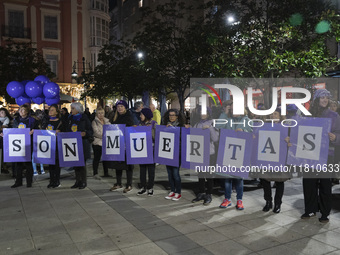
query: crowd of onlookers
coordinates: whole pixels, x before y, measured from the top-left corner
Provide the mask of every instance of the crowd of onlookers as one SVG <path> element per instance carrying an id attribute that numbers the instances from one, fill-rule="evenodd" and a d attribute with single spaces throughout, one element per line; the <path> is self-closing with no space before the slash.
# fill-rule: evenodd
<path id="1" fill-rule="evenodd" d="M 147 107 L 141 102 L 136 102 L 131 109 L 125 100 L 118 100 L 113 107 L 108 106 L 97 108 L 92 114 L 87 107 L 84 112 L 81 103 L 72 103 L 70 113 L 67 108 L 59 109 L 57 105 L 52 105 L 46 110 L 31 110 L 28 105 L 22 105 L 13 117 L 5 108 L 0 108 L 0 120 L 2 128 L 30 128 L 32 133 L 37 129 L 43 129 L 56 130 L 56 132 L 81 132 L 82 137 L 85 160 L 90 158 L 93 150 L 93 162 L 92 169 L 94 178 L 99 179 L 98 170 L 101 160 L 102 148 L 103 125 L 112 124 L 124 124 L 128 126 L 152 126 L 152 138 L 155 139 L 155 129 L 157 125 L 163 125 L 177 127 L 192 127 L 210 130 L 210 165 L 216 163 L 217 142 L 219 138 L 219 129 L 228 129 L 240 132 L 252 132 L 253 128 L 247 124 L 249 119 L 275 119 L 275 123 L 299 114 L 298 108 L 294 105 L 287 105 L 287 116 L 282 116 L 280 106 L 269 116 L 256 116 L 246 109 L 243 115 L 232 115 L 233 103 L 232 99 L 224 102 L 222 108 L 207 108 L 204 115 L 198 105 L 190 114 L 187 110 L 184 114 L 175 109 L 170 109 L 162 116 L 157 108 L 152 104 Z M 213 187 L 217 185 L 224 189 L 224 199 L 221 204 L 220 208 L 229 208 L 232 204 L 232 197 L 233 189 L 236 193 L 236 207 L 239 211 L 244 209 L 243 198 L 243 191 L 244 179 L 233 176 L 223 176 L 198 173 L 198 192 L 192 203 L 202 201 L 204 205 L 209 205 L 212 200 Z M 328 218 L 331 208 L 331 195 L 332 179 L 303 178 L 303 183 L 305 202 L 305 212 L 300 218 L 307 219 L 316 215 L 316 212 L 321 212 L 320 222 L 328 222 Z M 340 119 L 339 114 L 340 108 L 338 102 L 332 101 L 329 91 L 322 89 L 315 91 L 310 111 L 314 117 L 332 118 L 332 128 L 329 134 L 330 148 L 335 149 L 334 155 L 329 155 L 328 164 L 339 163 L 340 155 Z M 282 176 L 251 176 L 255 179 L 259 179 L 264 192 L 265 205 L 262 210 L 266 212 L 272 209 L 274 213 L 280 213 L 284 189 L 284 183 L 292 177 L 290 175 Z M 116 191 L 122 189 L 124 193 L 130 192 L 133 188 L 132 180 L 134 165 L 128 165 L 126 161 L 102 161 L 104 173 L 103 177 L 110 177 L 108 169 L 115 169 L 115 182 L 110 191 Z M 139 190 L 136 195 L 144 195 L 153 196 L 156 164 L 145 164 L 139 163 L 140 176 Z M 164 198 L 175 201 L 181 200 L 181 182 L 180 167 L 166 166 L 170 189 L 170 193 Z M 26 169 L 26 177 L 27 187 L 32 187 L 32 162 L 23 162 L 11 164 L 13 176 L 16 180 L 12 188 L 22 186 L 23 169 Z M 76 181 L 71 188 L 84 189 L 87 185 L 87 172 L 86 167 L 74 167 Z M 50 181 L 47 188 L 56 188 L 60 186 L 60 171 L 59 162 L 57 157 L 55 165 L 49 165 Z M 229 120 L 227 123 L 214 126 L 212 119 L 222 119 Z M 276 191 L 273 200 L 271 181 L 275 182 Z M 126 186 L 122 182 L 123 169 L 126 173 Z M 287 147 L 291 146 L 289 136 L 285 140 Z M 258 104 L 257 109 L 265 109 L 264 104 Z M 238 125 L 230 125 L 230 119 L 238 123 Z M 3 172 L 7 172 L 6 165 L 2 164 Z"/>

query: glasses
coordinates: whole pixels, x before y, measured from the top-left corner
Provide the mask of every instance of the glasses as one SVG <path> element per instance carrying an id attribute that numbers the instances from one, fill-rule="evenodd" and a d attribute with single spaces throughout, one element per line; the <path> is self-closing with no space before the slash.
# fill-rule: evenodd
<path id="1" fill-rule="evenodd" d="M 169 117 L 177 117 L 177 115 L 175 114 L 169 114 Z"/>

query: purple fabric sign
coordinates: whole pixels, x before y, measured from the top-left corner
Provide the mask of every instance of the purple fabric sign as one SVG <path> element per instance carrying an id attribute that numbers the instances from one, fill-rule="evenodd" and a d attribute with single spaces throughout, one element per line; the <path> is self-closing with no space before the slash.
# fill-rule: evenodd
<path id="1" fill-rule="evenodd" d="M 280 124 L 265 123 L 262 127 L 253 128 L 253 135 L 255 136 L 254 143 L 254 147 L 252 151 L 252 158 L 255 161 L 252 161 L 252 165 L 257 166 L 285 166 L 287 154 L 288 146 L 287 142 L 284 140 L 288 135 L 288 127 L 284 127 Z"/>
<path id="2" fill-rule="evenodd" d="M 139 126 L 137 127 L 128 127 L 125 129 L 126 133 L 126 152 L 127 164 L 150 164 L 154 163 L 153 158 L 152 134 L 151 129 L 152 131 L 152 126 Z"/>
<path id="3" fill-rule="evenodd" d="M 102 160 L 105 161 L 125 161 L 125 138 L 124 140 L 125 132 L 125 125 L 123 124 L 113 124 L 109 125 L 103 125 L 103 129 L 102 150 Z"/>
<path id="4" fill-rule="evenodd" d="M 253 140 L 253 134 L 245 132 L 237 132 L 233 130 L 221 129 L 220 132 L 220 136 L 218 152 L 217 160 L 216 173 L 221 173 L 239 177 L 243 178 L 247 178 L 249 174 L 249 171 L 247 171 L 250 166 L 252 148 Z"/>
<path id="5" fill-rule="evenodd" d="M 177 167 L 179 167 L 179 151 L 180 131 L 180 127 L 169 127 L 158 125 L 156 125 L 155 142 L 155 163 Z"/>
<path id="6" fill-rule="evenodd" d="M 290 138 L 290 142 L 293 145 L 289 148 L 288 153 L 287 164 L 298 165 L 296 166 L 307 164 L 312 167 L 321 166 L 324 164 L 327 164 L 328 156 L 329 142 L 329 138 L 328 134 L 331 129 L 331 119 L 327 118 L 315 118 L 300 117 L 298 120 L 298 125 L 291 128 Z"/>
<path id="7" fill-rule="evenodd" d="M 33 152 L 34 161 L 35 163 L 46 164 L 54 165 L 55 163 L 56 147 L 56 131 L 54 130 L 34 130 L 33 139 L 33 148 L 34 154 Z"/>
<path id="8" fill-rule="evenodd" d="M 4 153 L 4 162 L 31 162 L 32 158 L 31 157 L 31 145 L 30 128 L 3 128 L 4 139 L 4 143 L 3 147 Z"/>
<path id="9" fill-rule="evenodd" d="M 81 132 L 60 132 L 62 133 L 58 133 L 57 140 L 58 140 L 59 162 L 60 167 L 70 167 L 85 166 L 84 156 L 83 149 L 83 145 L 82 141 Z"/>
<path id="10" fill-rule="evenodd" d="M 210 129 L 193 128 L 189 128 L 181 127 L 181 167 L 195 170 L 197 166 L 200 167 L 209 166 L 210 156 Z"/>

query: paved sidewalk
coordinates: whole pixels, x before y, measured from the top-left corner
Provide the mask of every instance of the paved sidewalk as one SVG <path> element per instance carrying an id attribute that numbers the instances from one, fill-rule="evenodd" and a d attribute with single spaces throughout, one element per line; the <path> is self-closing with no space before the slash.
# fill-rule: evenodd
<path id="1" fill-rule="evenodd" d="M 103 178 L 99 180 L 88 177 L 88 188 L 81 190 L 73 190 L 69 188 L 74 182 L 73 172 L 62 171 L 62 187 L 55 189 L 47 189 L 48 174 L 38 176 L 32 188 L 21 187 L 14 189 L 9 188 L 15 182 L 7 175 L 0 175 L 0 254 L 65 254 L 69 255 L 78 254 L 100 254 L 105 255 L 116 254 L 251 254 L 340 254 L 340 194 L 339 185 L 333 187 L 333 210 L 328 224 L 319 223 L 317 217 L 309 220 L 299 220 L 303 210 L 303 200 L 301 179 L 291 180 L 285 183 L 285 194 L 283 199 L 282 212 L 278 214 L 261 212 L 264 205 L 263 190 L 245 187 L 244 198 L 245 211 L 237 211 L 234 206 L 225 210 L 218 207 L 224 198 L 216 191 L 211 205 L 192 204 L 197 177 L 191 175 L 191 171 L 181 169 L 183 188 L 182 199 L 176 202 L 163 199 L 168 192 L 167 174 L 164 166 L 156 166 L 156 176 L 155 195 L 151 197 L 136 195 L 140 167 L 136 166 L 134 172 L 134 188 L 129 194 L 123 194 L 122 191 L 110 192 L 109 189 L 114 182 L 113 178 Z M 235 193 L 232 199 L 235 206 Z"/>

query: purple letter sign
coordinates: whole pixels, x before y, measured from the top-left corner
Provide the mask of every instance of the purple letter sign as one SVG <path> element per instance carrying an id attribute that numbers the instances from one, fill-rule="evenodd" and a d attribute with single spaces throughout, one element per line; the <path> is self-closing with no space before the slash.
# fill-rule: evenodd
<path id="1" fill-rule="evenodd" d="M 6 128 L 3 130 L 4 138 L 4 144 L 3 148 L 4 152 L 4 162 L 30 162 L 31 160 L 31 142 L 30 133 L 29 135 L 30 129 L 28 128 Z"/>
<path id="2" fill-rule="evenodd" d="M 59 159 L 59 163 L 60 167 L 70 167 L 85 166 L 83 149 L 83 145 L 82 141 L 81 132 L 68 132 L 62 133 L 58 133 L 58 141 Z"/>
<path id="3" fill-rule="evenodd" d="M 52 130 L 34 130 L 33 139 L 34 163 L 35 161 L 35 163 L 55 165 L 56 141 L 56 131 Z"/>
<path id="4" fill-rule="evenodd" d="M 102 160 L 105 161 L 125 161 L 125 142 L 124 138 L 125 132 L 125 125 L 121 124 L 114 124 L 110 125 L 104 125 L 103 128 L 102 150 Z"/>

